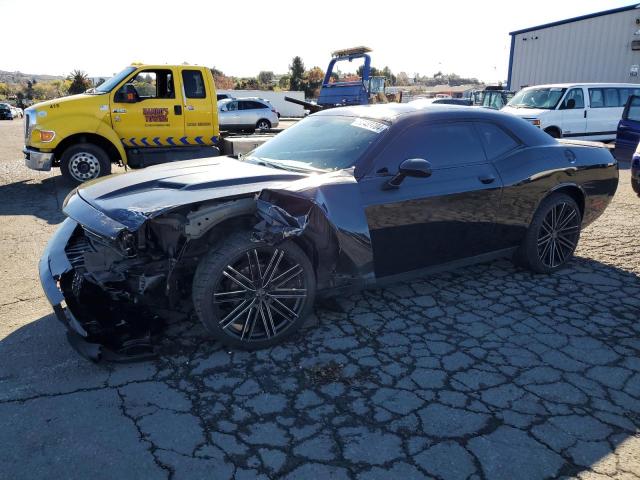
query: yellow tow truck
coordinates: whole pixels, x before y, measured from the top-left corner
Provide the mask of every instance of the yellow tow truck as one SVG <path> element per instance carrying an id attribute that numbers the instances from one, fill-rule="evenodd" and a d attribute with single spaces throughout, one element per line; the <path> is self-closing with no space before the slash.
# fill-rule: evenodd
<path id="1" fill-rule="evenodd" d="M 219 127 L 216 89 L 211 71 L 203 66 L 132 65 L 98 86 L 80 94 L 36 104 L 25 111 L 25 163 L 31 169 L 48 171 L 53 166 L 59 166 L 64 177 L 76 184 L 111 173 L 111 163 L 120 163 L 135 169 L 170 161 L 214 156 L 219 154 L 220 132 Z"/>

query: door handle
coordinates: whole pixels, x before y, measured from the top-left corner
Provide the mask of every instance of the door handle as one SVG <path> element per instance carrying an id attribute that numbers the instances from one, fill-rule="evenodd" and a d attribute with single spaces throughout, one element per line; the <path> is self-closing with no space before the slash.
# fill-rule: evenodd
<path id="1" fill-rule="evenodd" d="M 182 113 L 182 109 L 181 105 L 174 105 L 174 114 L 177 115 L 181 115 Z"/>
<path id="2" fill-rule="evenodd" d="M 484 184 L 489 184 L 493 183 L 496 179 L 496 177 L 492 175 L 482 175 L 477 178 Z"/>
<path id="3" fill-rule="evenodd" d="M 583 118 L 587 118 L 587 110 L 584 110 L 584 113 Z"/>

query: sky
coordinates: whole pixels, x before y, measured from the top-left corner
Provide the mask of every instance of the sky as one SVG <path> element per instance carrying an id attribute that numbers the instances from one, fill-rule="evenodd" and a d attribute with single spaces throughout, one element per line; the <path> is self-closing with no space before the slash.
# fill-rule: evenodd
<path id="1" fill-rule="evenodd" d="M 293 56 L 299 55 L 307 68 L 318 66 L 325 70 L 333 50 L 362 45 L 372 48 L 372 65 L 381 68 L 388 65 L 394 73 L 404 71 L 411 77 L 416 73 L 427 76 L 439 71 L 478 78 L 487 82 L 506 80 L 510 45 L 509 31 L 632 4 L 629 0 L 572 0 L 448 1 L 395 0 L 383 2 L 346 0 L 292 1 L 239 0 L 223 2 L 212 0 L 149 1 L 117 0 L 86 2 L 62 0 L 0 0 L 0 12 L 12 34 L 0 39 L 0 70 L 37 74 L 65 75 L 75 69 L 83 70 L 93 77 L 109 77 L 132 62 L 152 64 L 179 64 L 184 62 L 218 68 L 230 76 L 256 76 L 260 70 L 286 72 Z"/>

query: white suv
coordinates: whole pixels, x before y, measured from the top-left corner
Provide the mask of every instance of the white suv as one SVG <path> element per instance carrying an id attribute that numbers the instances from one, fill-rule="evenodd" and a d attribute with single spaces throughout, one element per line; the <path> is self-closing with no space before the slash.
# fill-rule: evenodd
<path id="1" fill-rule="evenodd" d="M 542 85 L 524 88 L 517 93 L 501 111 L 513 114 L 530 122 L 556 138 L 565 137 L 587 140 L 610 141 L 615 139 L 617 127 L 627 99 L 631 95 L 640 95 L 640 84 L 608 84 L 585 83 L 583 84 L 564 84 Z"/>
<path id="2" fill-rule="evenodd" d="M 237 98 L 218 101 L 219 117 L 220 130 L 266 130 L 277 127 L 279 123 L 279 118 L 276 110 L 267 100 L 256 98 Z"/>

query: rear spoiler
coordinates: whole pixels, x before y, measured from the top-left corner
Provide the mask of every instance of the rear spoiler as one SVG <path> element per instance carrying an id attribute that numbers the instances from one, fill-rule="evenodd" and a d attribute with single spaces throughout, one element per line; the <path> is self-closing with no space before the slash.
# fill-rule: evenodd
<path id="1" fill-rule="evenodd" d="M 556 140 L 559 141 L 557 142 L 568 145 L 573 145 L 589 147 L 598 148 L 606 148 L 612 150 L 616 146 L 612 143 L 605 143 L 597 141 L 588 141 L 578 140 L 565 138 L 561 138 Z"/>

